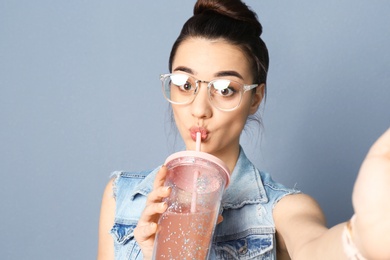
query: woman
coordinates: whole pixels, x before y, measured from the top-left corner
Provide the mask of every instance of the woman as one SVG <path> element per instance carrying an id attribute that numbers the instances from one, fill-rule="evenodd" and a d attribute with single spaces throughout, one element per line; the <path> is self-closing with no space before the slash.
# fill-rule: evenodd
<path id="1" fill-rule="evenodd" d="M 351 222 L 340 224 L 330 229 L 326 229 L 324 216 L 318 204 L 309 196 L 274 182 L 269 175 L 258 171 L 246 157 L 239 143 L 240 135 L 249 117 L 255 114 L 265 96 L 268 65 L 268 50 L 260 37 L 262 28 L 255 15 L 242 1 L 224 0 L 198 0 L 194 9 L 194 16 L 187 21 L 173 46 L 169 62 L 170 74 L 161 76 L 167 100 L 171 102 L 175 122 L 188 150 L 195 150 L 195 137 L 197 132 L 201 132 L 203 152 L 210 153 L 225 162 L 231 172 L 231 182 L 222 199 L 222 215 L 216 228 L 210 255 L 211 259 L 293 259 L 381 259 L 390 259 L 389 239 L 390 223 L 390 208 L 387 201 L 390 195 L 390 130 L 374 146 L 363 165 L 354 189 L 353 198 L 355 214 Z M 118 172 L 108 184 L 103 197 L 99 233 L 98 259 L 122 259 L 151 259 L 158 218 L 168 207 L 162 200 L 170 194 L 170 189 L 163 186 L 167 168 L 163 166 L 151 172 L 133 173 Z M 174 93 L 178 90 L 188 94 L 179 96 Z M 221 87 L 221 83 L 229 81 L 228 87 Z"/>

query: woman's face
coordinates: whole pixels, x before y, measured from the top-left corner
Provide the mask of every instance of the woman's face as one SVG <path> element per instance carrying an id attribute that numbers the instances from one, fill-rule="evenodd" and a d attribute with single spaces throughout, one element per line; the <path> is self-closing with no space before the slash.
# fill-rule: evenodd
<path id="1" fill-rule="evenodd" d="M 256 94 L 249 90 L 244 94 L 240 106 L 235 110 L 227 112 L 219 110 L 211 105 L 209 100 L 207 90 L 207 83 L 200 83 L 200 89 L 195 99 L 192 103 L 185 105 L 172 105 L 175 121 L 179 131 L 185 143 L 187 150 L 195 150 L 196 144 L 196 132 L 200 131 L 202 138 L 201 150 L 214 155 L 222 159 L 229 159 L 231 153 L 238 155 L 239 147 L 239 137 L 249 115 L 255 113 L 261 101 L 263 94 L 263 86 L 256 88 Z M 178 72 L 190 75 L 199 80 L 210 81 L 216 78 L 224 78 L 240 82 L 246 84 L 253 84 L 253 79 L 249 64 L 250 64 L 243 52 L 236 46 L 228 43 L 222 40 L 209 40 L 202 38 L 189 38 L 181 43 L 177 50 L 175 57 L 172 64 L 172 73 Z"/>

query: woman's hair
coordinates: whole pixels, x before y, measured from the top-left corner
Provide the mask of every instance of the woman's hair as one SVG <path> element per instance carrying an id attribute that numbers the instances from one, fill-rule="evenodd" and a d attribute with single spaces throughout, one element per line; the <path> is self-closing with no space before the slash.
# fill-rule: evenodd
<path id="1" fill-rule="evenodd" d="M 184 24 L 180 34 L 173 45 L 169 60 L 169 70 L 172 71 L 172 65 L 177 49 L 183 41 L 190 37 L 210 39 L 211 40 L 222 39 L 231 44 L 238 46 L 242 50 L 249 60 L 251 64 L 253 79 L 255 84 L 259 84 L 266 83 L 267 74 L 269 63 L 269 59 L 267 47 L 260 37 L 262 33 L 262 27 L 255 14 L 246 4 L 239 0 L 198 0 L 195 5 L 194 10 L 194 15 Z"/>

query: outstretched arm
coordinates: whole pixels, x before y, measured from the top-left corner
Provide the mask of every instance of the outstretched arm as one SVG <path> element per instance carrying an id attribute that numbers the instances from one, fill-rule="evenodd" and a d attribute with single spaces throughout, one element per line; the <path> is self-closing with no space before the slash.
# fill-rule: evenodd
<path id="1" fill-rule="evenodd" d="M 362 165 L 353 192 L 353 203 L 355 214 L 354 221 L 351 222 L 351 233 L 352 241 L 362 256 L 368 259 L 390 259 L 390 205 L 390 129 L 388 129 L 371 148 Z M 292 259 L 348 259 L 342 237 L 347 223 L 342 223 L 330 229 L 326 228 L 323 214 L 317 203 L 307 195 L 299 194 L 285 197 L 276 205 L 274 210 L 275 226 L 276 224 L 279 252 L 287 251 Z"/>

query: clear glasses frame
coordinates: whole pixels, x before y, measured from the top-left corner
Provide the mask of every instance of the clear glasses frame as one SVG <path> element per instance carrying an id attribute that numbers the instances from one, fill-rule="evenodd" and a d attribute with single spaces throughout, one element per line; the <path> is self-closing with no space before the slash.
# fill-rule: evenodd
<path id="1" fill-rule="evenodd" d="M 170 73 L 166 74 L 161 74 L 160 79 L 162 82 L 162 88 L 165 99 L 173 104 L 180 105 L 184 105 L 192 103 L 196 97 L 199 91 L 201 82 L 207 84 L 207 90 L 210 103 L 216 108 L 222 111 L 232 111 L 236 109 L 240 106 L 244 93 L 253 89 L 259 86 L 259 84 L 254 84 L 248 85 L 232 80 L 223 78 L 219 78 L 209 81 L 200 80 L 183 73 Z M 171 96 L 171 88 L 173 85 L 181 89 L 179 97 L 175 100 Z"/>

